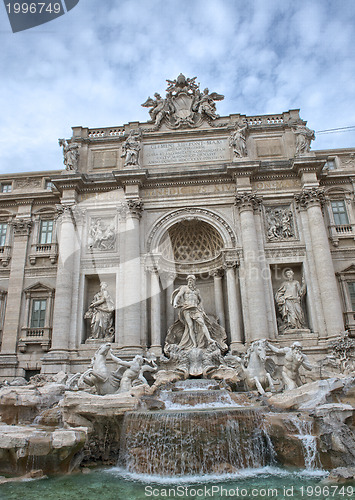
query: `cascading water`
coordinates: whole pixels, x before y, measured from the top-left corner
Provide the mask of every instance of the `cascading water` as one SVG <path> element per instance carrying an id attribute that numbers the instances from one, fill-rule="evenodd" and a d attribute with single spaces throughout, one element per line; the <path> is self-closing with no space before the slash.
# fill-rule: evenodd
<path id="1" fill-rule="evenodd" d="M 273 460 L 273 448 L 263 423 L 263 409 L 238 405 L 232 398 L 223 400 L 224 392 L 217 390 L 200 390 L 196 406 L 191 406 L 192 399 L 196 399 L 196 392 L 190 385 L 190 390 L 168 391 L 173 400 L 178 398 L 178 404 L 170 401 L 171 405 L 180 405 L 178 409 L 171 409 L 147 412 L 137 411 L 125 413 L 120 456 L 120 462 L 130 472 L 154 475 L 188 475 L 218 473 L 228 473 L 244 468 L 256 468 L 271 464 Z M 197 409 L 200 400 L 204 401 L 204 409 Z M 187 407 L 182 404 L 184 399 L 188 402 Z M 162 399 L 170 400 L 164 393 Z"/>
<path id="2" fill-rule="evenodd" d="M 319 466 L 319 459 L 317 447 L 317 443 L 316 436 L 312 435 L 313 427 L 313 422 L 310 420 L 302 420 L 296 416 L 295 416 L 290 420 L 297 430 L 296 436 L 302 443 L 304 456 L 305 468 L 308 470 L 313 470 Z"/>

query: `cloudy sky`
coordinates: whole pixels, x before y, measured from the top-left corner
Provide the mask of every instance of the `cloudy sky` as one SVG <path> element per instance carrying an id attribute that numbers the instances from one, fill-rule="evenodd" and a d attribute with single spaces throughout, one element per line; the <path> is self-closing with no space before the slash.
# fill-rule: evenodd
<path id="1" fill-rule="evenodd" d="M 0 111 L 0 172 L 62 169 L 62 155 L 57 141 L 59 137 L 71 137 L 71 126 L 100 127 L 120 125 L 132 121 L 146 121 L 149 117 L 147 109 L 139 105 L 156 92 L 164 92 L 167 78 L 174 79 L 181 72 L 190 77 L 196 76 L 201 86 L 225 95 L 225 100 L 218 103 L 219 115 L 238 113 L 249 115 L 276 113 L 300 107 L 302 119 L 308 120 L 308 126 L 316 131 L 355 126 L 355 4 L 353 0 L 81 0 L 77 6 L 60 18 L 39 27 L 13 34 L 2 1 L 0 7 Z M 341 133 L 318 134 L 313 149 L 355 146 L 355 128 Z"/>

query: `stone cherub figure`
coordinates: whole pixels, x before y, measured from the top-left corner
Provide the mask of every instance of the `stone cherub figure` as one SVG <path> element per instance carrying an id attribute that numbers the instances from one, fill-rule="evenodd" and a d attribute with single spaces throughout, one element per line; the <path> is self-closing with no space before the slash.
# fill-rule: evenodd
<path id="1" fill-rule="evenodd" d="M 302 346 L 300 342 L 294 342 L 290 347 L 278 348 L 267 342 L 267 347 L 276 354 L 284 354 L 283 366 L 281 374 L 284 387 L 284 389 L 291 390 L 301 386 L 303 383 L 300 377 L 299 370 L 302 367 L 310 371 L 314 368 L 304 353 L 302 353 Z"/>
<path id="2" fill-rule="evenodd" d="M 76 142 L 68 142 L 64 139 L 59 139 L 58 141 L 60 146 L 63 148 L 63 162 L 67 170 L 72 171 L 78 171 L 79 150 L 78 152 L 79 146 Z"/>
<path id="3" fill-rule="evenodd" d="M 100 286 L 100 291 L 95 296 L 84 316 L 85 319 L 90 319 L 91 329 L 91 334 L 89 338 L 94 339 L 103 339 L 113 335 L 114 303 L 108 291 L 108 283 L 102 282 Z"/>
<path id="4" fill-rule="evenodd" d="M 306 286 L 303 277 L 301 285 L 300 285 L 299 281 L 294 279 L 294 274 L 291 268 L 285 271 L 286 280 L 280 286 L 275 295 L 275 300 L 281 317 L 282 325 L 281 330 L 296 329 L 302 329 L 306 327 L 305 320 L 302 308 L 301 300 L 304 296 L 306 292 Z"/>

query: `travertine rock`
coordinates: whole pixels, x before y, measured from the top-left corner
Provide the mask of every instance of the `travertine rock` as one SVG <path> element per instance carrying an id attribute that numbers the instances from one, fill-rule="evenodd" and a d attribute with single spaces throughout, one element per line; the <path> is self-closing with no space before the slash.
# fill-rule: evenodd
<path id="1" fill-rule="evenodd" d="M 22 474 L 27 473 L 32 464 L 35 464 L 36 469 L 41 468 L 44 473 L 66 473 L 71 471 L 76 464 L 76 457 L 84 447 L 87 437 L 87 428 L 65 429 L 57 429 L 54 431 L 50 431 L 34 426 L 11 426 L 4 424 L 0 424 L 0 473 L 7 474 Z"/>

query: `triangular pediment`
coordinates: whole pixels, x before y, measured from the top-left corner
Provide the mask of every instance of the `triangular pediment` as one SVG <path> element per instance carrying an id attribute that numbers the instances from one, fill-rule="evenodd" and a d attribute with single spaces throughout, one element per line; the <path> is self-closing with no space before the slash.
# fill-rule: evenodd
<path id="1" fill-rule="evenodd" d="M 338 273 L 339 274 L 355 273 L 355 264 L 351 264 L 350 266 L 343 270 Z"/>
<path id="2" fill-rule="evenodd" d="M 54 289 L 43 284 L 43 283 L 38 282 L 24 289 L 24 292 L 53 292 Z"/>

